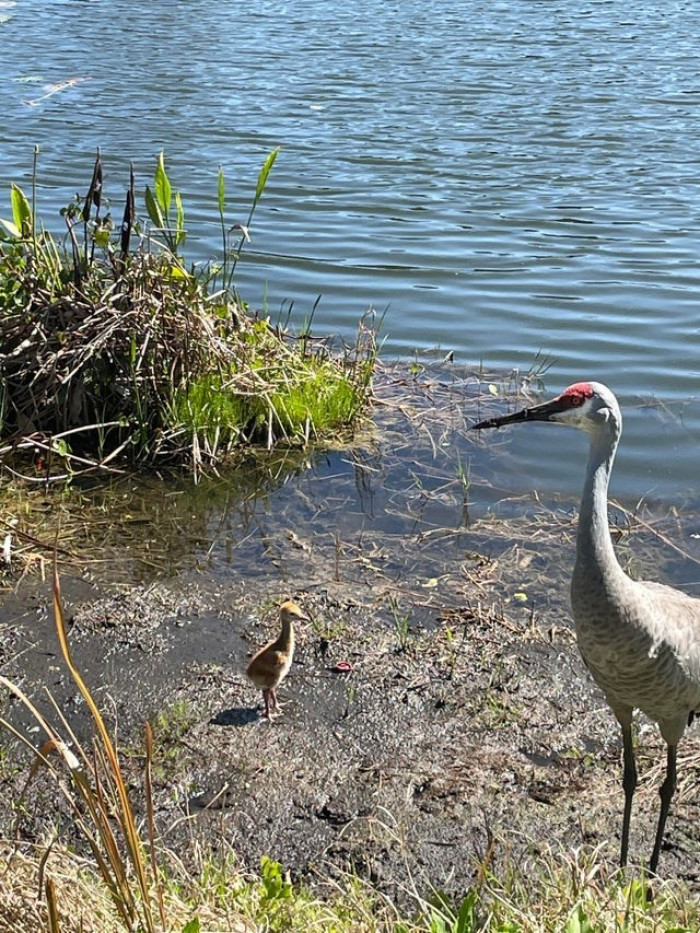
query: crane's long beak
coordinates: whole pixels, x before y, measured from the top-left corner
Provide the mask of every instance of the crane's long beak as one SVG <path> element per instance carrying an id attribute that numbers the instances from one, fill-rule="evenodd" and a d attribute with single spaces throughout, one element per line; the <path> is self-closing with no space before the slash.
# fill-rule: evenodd
<path id="1" fill-rule="evenodd" d="M 471 426 L 472 431 L 499 427 L 505 425 L 527 421 L 550 421 L 552 416 L 563 411 L 565 408 L 559 396 L 551 400 L 513 413 L 484 420 Z"/>

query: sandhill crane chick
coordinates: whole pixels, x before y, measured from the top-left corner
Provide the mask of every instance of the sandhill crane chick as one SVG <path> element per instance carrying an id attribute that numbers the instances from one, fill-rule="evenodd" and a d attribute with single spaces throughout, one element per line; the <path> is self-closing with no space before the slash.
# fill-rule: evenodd
<path id="1" fill-rule="evenodd" d="M 608 484 L 622 428 L 622 418 L 616 397 L 607 387 L 594 381 L 573 384 L 551 401 L 508 415 L 489 419 L 474 425 L 475 430 L 528 421 L 557 422 L 581 429 L 589 435 L 588 464 L 579 513 L 576 556 L 571 585 L 571 601 L 579 649 L 585 663 L 609 703 L 622 731 L 624 805 L 619 862 L 623 868 L 627 861 L 631 811 L 637 776 L 632 735 L 632 711 L 639 708 L 657 723 L 667 746 L 666 777 L 660 789 L 661 805 L 649 868 L 656 873 L 668 813 L 676 784 L 676 749 L 685 729 L 700 706 L 700 600 L 660 583 L 632 580 L 619 565 L 610 535 L 607 511 Z"/>
<path id="2" fill-rule="evenodd" d="M 290 600 L 284 602 L 280 608 L 281 630 L 279 636 L 256 653 L 249 663 L 246 672 L 250 681 L 262 690 L 265 707 L 264 712 L 265 718 L 270 719 L 272 710 L 279 711 L 276 689 L 288 672 L 292 662 L 295 644 L 294 621 L 310 621 L 297 604 Z"/>

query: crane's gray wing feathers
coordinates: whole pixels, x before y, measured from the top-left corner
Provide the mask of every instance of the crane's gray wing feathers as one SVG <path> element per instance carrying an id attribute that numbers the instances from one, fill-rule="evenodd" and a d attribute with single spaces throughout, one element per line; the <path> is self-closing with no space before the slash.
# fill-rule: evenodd
<path id="1" fill-rule="evenodd" d="M 652 582 L 636 582 L 620 576 L 616 586 L 594 593 L 589 591 L 584 601 L 578 600 L 575 609 L 576 625 L 580 650 L 586 664 L 613 707 L 639 707 L 656 721 L 667 720 L 686 723 L 691 710 L 700 710 L 700 601 L 663 584 Z"/>

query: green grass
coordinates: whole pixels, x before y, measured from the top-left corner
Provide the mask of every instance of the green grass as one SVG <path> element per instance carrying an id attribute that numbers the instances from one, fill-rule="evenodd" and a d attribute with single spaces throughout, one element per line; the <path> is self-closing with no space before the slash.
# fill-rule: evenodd
<path id="1" fill-rule="evenodd" d="M 171 779 L 183 770 L 190 758 L 190 753 L 181 742 L 189 730 L 198 720 L 197 712 L 189 700 L 183 699 L 174 702 L 165 709 L 156 714 L 152 723 L 153 739 L 150 754 L 152 773 L 154 778 L 162 782 Z"/>
<path id="2" fill-rule="evenodd" d="M 173 406 L 172 425 L 180 425 L 197 440 L 202 449 L 229 449 L 240 443 L 258 443 L 269 447 L 278 442 L 308 443 L 353 425 L 367 402 L 374 359 L 370 357 L 359 370 L 354 370 L 344 358 L 308 354 L 297 341 L 285 341 L 263 321 L 257 328 L 257 342 L 244 367 L 234 366 L 228 372 L 206 373 L 191 380 L 176 393 Z"/>
<path id="3" fill-rule="evenodd" d="M 393 617 L 394 626 L 393 628 L 396 641 L 396 648 L 398 652 L 405 652 L 409 650 L 412 640 L 412 635 L 410 625 L 410 613 L 401 611 L 397 600 L 392 598 L 390 601 L 390 606 Z"/>
<path id="4" fill-rule="evenodd" d="M 312 437 L 319 433 L 319 428 L 325 425 L 335 427 L 352 423 L 363 403 L 363 395 L 356 385 L 348 381 L 334 364 L 327 360 L 313 361 L 298 372 L 286 373 L 284 391 L 273 392 L 270 399 L 271 405 L 282 428 L 287 433 L 298 434 L 302 426 L 305 433 Z"/>
<path id="5" fill-rule="evenodd" d="M 276 933 L 512 933 L 695 933 L 700 925 L 697 898 L 680 882 L 654 882 L 653 898 L 649 900 L 649 883 L 641 876 L 622 879 L 607 876 L 595 850 L 566 854 L 543 853 L 536 868 L 502 860 L 498 871 L 483 865 L 472 887 L 456 900 L 437 890 L 424 897 L 413 893 L 414 906 L 399 910 L 390 898 L 351 873 L 331 880 L 319 875 L 317 890 L 291 881 L 282 864 L 265 856 L 257 873 L 245 872 L 222 839 L 222 854 L 203 855 L 196 870 L 186 873 L 176 857 L 168 864 L 167 853 L 160 852 L 161 895 L 165 924 L 159 917 L 152 928 L 186 933 L 232 933 L 256 930 Z M 96 873 L 72 852 L 56 846 L 45 867 L 54 884 L 59 930 L 74 930 L 73 919 L 81 917 L 84 932 L 106 933 L 129 929 L 109 905 L 109 893 Z M 0 908 L 0 929 L 49 929 L 41 923 L 28 924 L 29 911 L 36 911 L 36 877 L 39 872 L 40 851 L 19 859 L 0 846 L 0 863 L 5 893 Z M 21 916 L 23 911 L 25 924 L 7 925 Z"/>
<path id="6" fill-rule="evenodd" d="M 193 380 L 186 388 L 178 390 L 175 396 L 172 423 L 181 425 L 189 435 L 196 436 L 205 447 L 210 448 L 233 445 L 245 439 L 245 430 L 250 418 L 250 405 L 247 398 L 228 389 L 228 380 L 218 374 L 205 374 Z"/>

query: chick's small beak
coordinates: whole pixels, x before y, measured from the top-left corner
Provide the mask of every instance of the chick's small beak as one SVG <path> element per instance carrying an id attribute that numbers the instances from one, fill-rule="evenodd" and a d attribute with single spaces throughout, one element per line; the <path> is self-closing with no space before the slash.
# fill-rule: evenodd
<path id="1" fill-rule="evenodd" d="M 499 427 L 510 424 L 528 421 L 550 421 L 552 416 L 565 409 L 559 396 L 551 400 L 519 411 L 508 415 L 499 416 L 481 421 L 471 426 L 472 431 Z"/>

